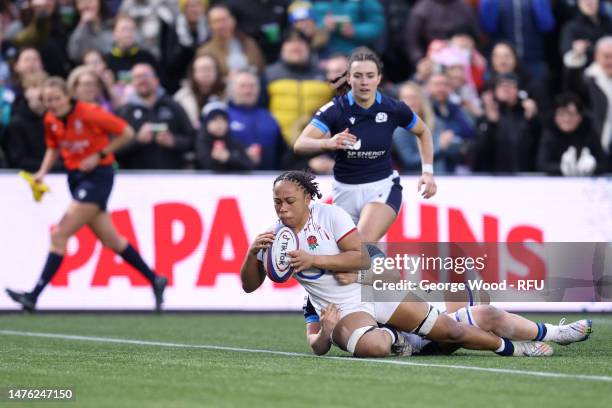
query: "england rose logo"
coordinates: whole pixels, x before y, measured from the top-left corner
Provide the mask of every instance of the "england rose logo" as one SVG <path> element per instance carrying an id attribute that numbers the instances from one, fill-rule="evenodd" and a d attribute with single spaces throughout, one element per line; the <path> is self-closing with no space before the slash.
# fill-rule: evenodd
<path id="1" fill-rule="evenodd" d="M 314 250 L 318 245 L 318 243 L 316 237 L 313 235 L 312 235 L 307 238 L 307 242 L 310 249 L 310 250 Z"/>

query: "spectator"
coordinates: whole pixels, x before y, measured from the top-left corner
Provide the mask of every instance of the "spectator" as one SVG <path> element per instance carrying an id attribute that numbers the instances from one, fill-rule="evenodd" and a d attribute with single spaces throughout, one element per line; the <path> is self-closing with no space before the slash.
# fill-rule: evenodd
<path id="1" fill-rule="evenodd" d="M 491 81 L 496 75 L 503 74 L 513 74 L 517 76 L 519 81 L 519 87 L 524 98 L 530 98 L 536 101 L 539 111 L 545 115 L 549 112 L 550 101 L 546 89 L 542 84 L 542 81 L 535 80 L 524 70 L 513 46 L 506 42 L 500 42 L 495 45 L 492 51 L 490 69 L 485 76 L 487 81 Z"/>
<path id="2" fill-rule="evenodd" d="M 467 114 L 474 120 L 482 115 L 482 105 L 479 96 L 474 87 L 470 84 L 466 78 L 466 73 L 465 66 L 461 64 L 453 65 L 446 68 L 446 74 L 448 78 L 451 92 L 450 96 L 450 100 L 454 103 L 462 107 Z"/>
<path id="3" fill-rule="evenodd" d="M 220 71 L 220 64 L 212 54 L 201 54 L 194 59 L 188 71 L 188 75 L 181 88 L 174 96 L 174 100 L 183 107 L 195 129 L 200 128 L 200 115 L 203 107 L 213 99 L 224 99 L 225 87 Z"/>
<path id="4" fill-rule="evenodd" d="M 458 27 L 452 32 L 449 41 L 438 40 L 431 43 L 428 54 L 436 63 L 446 66 L 457 64 L 461 64 L 464 68 L 465 74 L 466 85 L 474 90 L 482 91 L 485 85 L 484 76 L 486 71 L 487 65 L 486 59 L 480 54 L 476 48 L 476 33 L 467 27 Z"/>
<path id="5" fill-rule="evenodd" d="M 146 50 L 159 60 L 161 57 L 160 39 L 163 26 L 173 27 L 176 18 L 179 13 L 176 0 L 123 0 L 119 9 L 119 15 L 126 15 L 132 18 L 138 31 L 137 32 L 138 43 Z"/>
<path id="6" fill-rule="evenodd" d="M 208 39 L 210 34 L 206 17 L 207 0 L 180 0 L 179 7 L 181 12 L 176 19 L 176 24 L 171 27 L 167 27 L 163 30 L 161 39 L 163 43 L 162 54 L 162 61 L 165 68 L 168 79 L 168 86 L 167 91 L 173 93 L 179 88 L 181 80 L 186 76 L 187 68 L 193 60 L 198 47 Z"/>
<path id="7" fill-rule="evenodd" d="M 257 43 L 250 37 L 236 30 L 236 20 L 229 8 L 224 5 L 213 5 L 208 12 L 208 23 L 211 30 L 211 39 L 198 49 L 197 54 L 208 53 L 214 55 L 216 59 L 220 62 L 222 77 L 227 78 L 230 73 L 253 66 L 261 73 L 265 64 L 264 57 Z"/>
<path id="8" fill-rule="evenodd" d="M 68 54 L 73 63 L 77 63 L 82 60 L 84 53 L 91 49 L 97 50 L 104 54 L 110 53 L 113 43 L 113 35 L 112 22 L 109 17 L 105 4 L 102 0 L 76 0 L 76 5 L 79 12 L 79 23 L 70 36 L 68 43 Z"/>
<path id="9" fill-rule="evenodd" d="M 73 98 L 85 102 L 97 104 L 109 112 L 113 112 L 113 106 L 110 97 L 112 90 L 107 90 L 103 81 L 90 66 L 80 66 L 73 69 L 68 77 L 67 84 L 69 95 Z"/>
<path id="10" fill-rule="evenodd" d="M 279 126 L 268 110 L 257 105 L 260 92 L 260 85 L 258 77 L 250 71 L 240 71 L 233 76 L 228 86 L 230 130 L 233 138 L 239 141 L 247 148 L 246 152 L 257 170 L 276 170 L 280 168 L 280 160 L 283 152 L 284 142 L 281 135 Z"/>
<path id="11" fill-rule="evenodd" d="M 43 116 L 45 111 L 41 98 L 43 82 L 47 76 L 42 72 L 24 75 L 23 83 L 25 98 L 15 105 L 7 132 L 6 150 L 9 167 L 22 169 L 32 172 L 37 171 L 41 164 L 46 150 Z M 54 171 L 62 168 L 61 160 L 54 165 Z"/>
<path id="12" fill-rule="evenodd" d="M 471 27 L 472 32 L 479 33 L 478 23 L 475 15 L 472 9 L 462 0 L 420 0 L 413 8 L 408 19 L 407 40 L 408 53 L 413 64 L 417 64 L 425 57 L 427 48 L 432 41 L 436 39 L 448 39 L 453 30 L 457 27 L 464 26 Z M 426 82 L 426 77 L 420 79 Z"/>
<path id="13" fill-rule="evenodd" d="M 290 29 L 285 35 L 281 51 L 281 59 L 276 63 L 267 67 L 265 74 L 267 89 L 270 100 L 270 111 L 280 126 L 283 137 L 287 146 L 292 146 L 303 127 L 309 122 L 312 115 L 317 109 L 332 98 L 332 90 L 325 80 L 325 74 L 312 63 L 308 39 L 296 30 Z"/>
<path id="14" fill-rule="evenodd" d="M 483 97 L 485 116 L 479 127 L 479 132 L 474 149 L 474 171 L 501 173 L 529 172 L 535 170 L 536 155 L 539 139 L 539 124 L 536 117 L 537 111 L 536 103 L 530 99 L 521 100 L 519 94 L 518 77 L 513 74 L 499 74 L 494 81 L 493 92 L 484 92 Z"/>
<path id="15" fill-rule="evenodd" d="M 612 34 L 612 22 L 609 17 L 600 12 L 600 4 L 599 0 L 578 0 L 579 13 L 573 19 L 564 25 L 561 34 L 560 51 L 564 61 L 564 65 L 570 67 L 587 65 L 592 62 L 594 46 L 599 38 Z"/>
<path id="16" fill-rule="evenodd" d="M 608 167 L 612 169 L 612 36 L 607 36 L 598 40 L 595 49 L 595 61 L 584 70 L 585 66 L 568 69 L 568 76 L 570 88 L 576 91 L 587 102 L 592 112 L 593 122 L 594 127 L 599 137 L 602 148 L 605 153 L 608 157 Z"/>
<path id="17" fill-rule="evenodd" d="M 543 133 L 538 152 L 538 170 L 554 175 L 577 176 L 588 176 L 594 173 L 601 173 L 605 171 L 606 163 L 604 154 L 597 134 L 593 128 L 589 119 L 585 117 L 582 101 L 573 93 L 562 93 L 555 100 L 554 107 L 555 111 L 554 118 Z"/>
<path id="18" fill-rule="evenodd" d="M 110 69 L 107 66 L 103 56 L 100 51 L 93 49 L 85 52 L 83 56 L 82 63 L 83 65 L 91 68 L 102 82 L 104 86 L 104 91 L 109 99 L 113 111 L 115 111 L 125 103 L 125 101 L 121 99 L 120 89 L 116 89 L 122 87 L 116 84 L 114 75 Z"/>
<path id="19" fill-rule="evenodd" d="M 113 46 L 110 53 L 106 55 L 107 66 L 113 73 L 119 85 L 128 88 L 120 92 L 124 97 L 128 97 L 132 68 L 137 64 L 142 63 L 151 65 L 159 73 L 157 61 L 153 55 L 148 51 L 141 48 L 137 42 L 137 34 L 135 22 L 130 16 L 119 16 L 115 21 L 113 32 Z"/>
<path id="20" fill-rule="evenodd" d="M 416 3 L 416 0 L 379 0 L 383 8 L 385 25 L 385 31 L 378 42 L 375 47 L 381 56 L 384 70 L 383 76 L 392 82 L 398 83 L 407 80 L 413 73 L 414 67 L 410 60 L 406 43 L 406 24 L 409 17 L 412 4 Z"/>
<path id="21" fill-rule="evenodd" d="M 12 44 L 7 40 L 5 40 L 4 29 L 4 22 L 0 17 L 0 86 L 10 86 L 11 79 L 10 58 L 16 56 L 13 54 L 17 51 Z"/>
<path id="22" fill-rule="evenodd" d="M 287 6 L 290 0 L 225 0 L 225 4 L 230 8 L 235 15 L 242 32 L 248 36 L 254 39 L 262 51 L 265 58 L 266 62 L 271 63 L 278 59 L 282 40 L 282 34 L 287 27 Z"/>
<path id="23" fill-rule="evenodd" d="M 29 13 L 23 13 L 30 16 L 25 24 L 20 25 L 21 30 L 12 38 L 12 42 L 18 47 L 35 47 L 40 52 L 46 71 L 53 75 L 65 76 L 69 72 L 70 64 L 66 50 L 69 35 L 75 24 L 75 19 L 63 19 L 59 11 L 59 2 L 55 0 L 30 0 L 28 4 Z M 74 7 L 71 1 L 64 1 L 63 7 L 72 9 L 72 13 L 74 17 Z"/>
<path id="24" fill-rule="evenodd" d="M 330 35 L 327 51 L 329 54 L 339 52 L 347 54 L 357 47 L 366 45 L 371 46 L 383 34 L 384 26 L 384 15 L 383 10 L 378 0 L 364 0 L 357 2 L 349 0 L 314 0 L 313 5 L 313 11 L 318 25 L 323 27 Z"/>
<path id="25" fill-rule="evenodd" d="M 152 66 L 147 64 L 139 63 L 132 68 L 132 75 L 135 91 L 127 105 L 120 109 L 119 113 L 130 125 L 136 132 L 136 138 L 117 152 L 117 158 L 121 166 L 128 169 L 179 169 L 185 166 L 184 154 L 193 147 L 193 129 L 187 116 L 181 106 L 172 100 L 159 85 L 159 81 Z"/>
<path id="26" fill-rule="evenodd" d="M 198 134 L 196 144 L 196 157 L 198 168 L 205 169 L 211 169 L 217 171 L 243 171 L 252 169 L 253 165 L 243 145 L 232 137 L 230 133 L 229 120 L 226 105 L 219 101 L 208 103 L 204 108 L 202 126 Z"/>
<path id="27" fill-rule="evenodd" d="M 407 104 L 425 123 L 431 131 L 434 145 L 434 172 L 439 173 L 446 173 L 455 167 L 461 156 L 459 150 L 460 140 L 454 137 L 453 131 L 448 130 L 441 132 L 436 120 L 432 105 L 426 97 L 421 87 L 415 82 L 406 82 L 400 86 L 398 94 L 400 100 Z M 416 137 L 408 129 L 398 127 L 393 133 L 393 148 L 402 170 L 421 173 L 421 158 Z"/>
<path id="28" fill-rule="evenodd" d="M 25 47 L 20 50 L 13 65 L 13 79 L 12 77 L 10 88 L 14 91 L 15 97 L 18 98 L 22 95 L 22 89 L 21 82 L 24 77 L 29 74 L 40 73 L 44 73 L 42 61 L 40 54 L 36 48 L 30 47 Z"/>
<path id="29" fill-rule="evenodd" d="M 493 42 L 506 41 L 514 46 L 523 65 L 529 74 L 538 80 L 546 79 L 547 71 L 545 60 L 545 39 L 544 34 L 553 30 L 555 26 L 555 21 L 549 0 L 514 0 L 510 1 L 488 0 L 480 0 L 480 20 L 483 30 L 491 35 Z"/>
<path id="30" fill-rule="evenodd" d="M 458 149 L 462 154 L 466 153 L 468 144 L 474 136 L 475 132 L 474 126 L 467 113 L 458 105 L 450 100 L 450 82 L 448 77 L 443 73 L 433 73 L 427 84 L 427 89 L 434 111 L 436 122 L 436 126 L 444 137 L 444 144 L 452 145 L 459 145 Z M 455 169 L 454 165 L 448 160 L 446 170 L 452 173 Z M 463 161 L 463 159 L 455 162 Z"/>
<path id="31" fill-rule="evenodd" d="M 314 14 L 312 10 L 312 4 L 307 1 L 295 1 L 288 7 L 288 13 L 289 23 L 291 27 L 301 32 L 306 37 L 309 39 L 310 45 L 313 55 L 318 57 L 320 52 L 322 52 L 327 45 L 329 41 L 330 36 L 328 32 L 318 27 L 314 18 Z"/>

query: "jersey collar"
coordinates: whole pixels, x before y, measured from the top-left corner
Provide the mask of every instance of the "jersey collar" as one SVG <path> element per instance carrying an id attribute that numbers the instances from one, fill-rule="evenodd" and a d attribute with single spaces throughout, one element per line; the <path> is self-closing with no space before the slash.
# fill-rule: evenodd
<path id="1" fill-rule="evenodd" d="M 349 106 L 353 106 L 355 104 L 355 100 L 353 95 L 352 90 L 347 93 L 347 97 L 349 104 Z M 382 94 L 377 89 L 375 99 L 376 103 L 380 104 L 382 100 Z"/>

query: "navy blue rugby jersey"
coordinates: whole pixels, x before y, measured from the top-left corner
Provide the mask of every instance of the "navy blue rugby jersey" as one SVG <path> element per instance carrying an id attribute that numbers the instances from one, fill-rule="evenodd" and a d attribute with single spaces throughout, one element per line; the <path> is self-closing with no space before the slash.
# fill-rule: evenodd
<path id="1" fill-rule="evenodd" d="M 317 111 L 310 123 L 324 132 L 330 132 L 332 136 L 348 128 L 350 133 L 356 136 L 358 140 L 351 150 L 335 150 L 335 159 L 334 176 L 337 181 L 349 184 L 357 184 L 373 182 L 386 178 L 392 173 L 391 149 L 393 132 L 398 127 L 403 127 L 409 130 L 417 123 L 417 116 L 405 103 L 386 96 L 377 91 L 374 104 L 369 109 L 364 109 L 355 102 L 352 91 L 342 96 L 337 96 Z"/>

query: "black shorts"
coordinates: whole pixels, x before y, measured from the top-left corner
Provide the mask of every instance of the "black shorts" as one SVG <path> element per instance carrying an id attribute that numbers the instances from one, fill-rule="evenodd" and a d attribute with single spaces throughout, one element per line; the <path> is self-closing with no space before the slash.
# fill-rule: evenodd
<path id="1" fill-rule="evenodd" d="M 114 178 L 114 170 L 112 166 L 100 166 L 89 172 L 84 172 L 77 170 L 70 170 L 68 173 L 68 183 L 71 194 L 74 200 L 85 203 L 93 203 L 98 205 L 102 211 L 106 211 L 107 203 L 112 190 Z"/>

